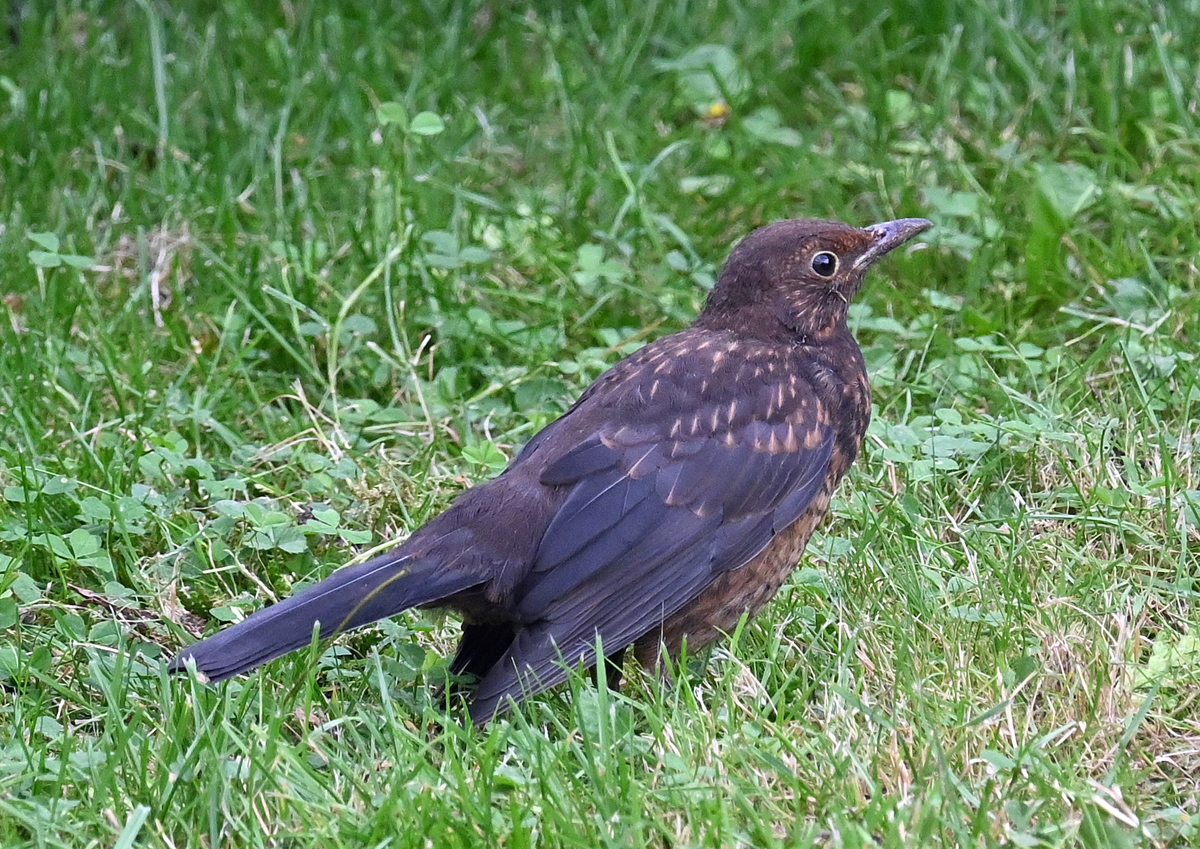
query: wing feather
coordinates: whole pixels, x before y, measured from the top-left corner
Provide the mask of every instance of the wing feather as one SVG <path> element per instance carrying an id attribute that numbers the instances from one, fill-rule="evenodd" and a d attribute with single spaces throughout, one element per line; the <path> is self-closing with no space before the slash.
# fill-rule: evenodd
<path id="1" fill-rule="evenodd" d="M 594 664 L 597 635 L 608 652 L 627 646 L 697 597 L 722 572 L 739 567 L 761 552 L 776 534 L 798 519 L 821 490 L 829 472 L 835 438 L 813 397 L 802 419 L 794 406 L 792 416 L 736 421 L 732 409 L 723 417 L 717 406 L 687 420 L 665 419 L 656 427 L 629 424 L 613 433 L 600 430 L 548 466 L 540 476 L 541 483 L 571 488 L 543 537 L 531 571 L 516 589 L 516 610 L 524 625 L 508 652 L 479 684 L 471 712 L 481 722 L 490 717 L 507 699 L 550 687 L 563 681 L 571 664 Z"/>

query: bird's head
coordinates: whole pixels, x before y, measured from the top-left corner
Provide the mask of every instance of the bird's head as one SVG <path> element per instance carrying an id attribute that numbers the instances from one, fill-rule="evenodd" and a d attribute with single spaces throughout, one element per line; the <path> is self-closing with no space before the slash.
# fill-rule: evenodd
<path id="1" fill-rule="evenodd" d="M 707 327 L 732 329 L 750 335 L 801 337 L 814 342 L 829 338 L 845 328 L 848 304 L 860 288 L 867 270 L 882 256 L 933 225 L 920 217 L 883 222 L 862 228 L 825 220 L 787 220 L 769 224 L 750 233 L 733 249 L 722 270 L 698 323 Z"/>

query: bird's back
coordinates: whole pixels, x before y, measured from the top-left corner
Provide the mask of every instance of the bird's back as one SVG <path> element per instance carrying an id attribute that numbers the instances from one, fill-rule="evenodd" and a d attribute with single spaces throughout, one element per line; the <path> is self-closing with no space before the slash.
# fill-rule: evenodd
<path id="1" fill-rule="evenodd" d="M 522 633 L 479 690 L 483 708 L 537 679 L 539 686 L 560 678 L 561 661 L 594 663 L 596 638 L 615 651 L 637 642 L 639 658 L 652 660 L 660 640 L 676 652 L 686 634 L 690 647 L 700 647 L 733 627 L 744 612 L 756 612 L 775 592 L 797 561 L 810 534 L 827 509 L 831 492 L 856 455 L 869 417 L 869 394 L 859 350 L 847 332 L 842 345 L 828 339 L 821 347 L 785 345 L 727 331 L 693 327 L 644 347 L 605 373 L 564 417 L 548 427 L 504 474 L 546 488 L 553 511 L 522 577 L 488 593 L 508 610 Z"/>

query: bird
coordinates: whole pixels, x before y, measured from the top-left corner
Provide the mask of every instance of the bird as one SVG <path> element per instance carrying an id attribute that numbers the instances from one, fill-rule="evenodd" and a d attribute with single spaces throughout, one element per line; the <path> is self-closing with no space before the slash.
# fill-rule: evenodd
<path id="1" fill-rule="evenodd" d="M 859 453 L 871 414 L 871 392 L 862 352 L 848 326 L 848 306 L 874 262 L 933 225 L 923 218 L 902 218 L 860 228 L 820 219 L 784 219 L 753 230 L 734 246 L 692 325 L 645 345 L 606 370 L 565 413 L 536 434 L 496 478 L 466 489 L 444 510 L 383 555 L 335 570 L 329 577 L 183 650 L 170 664 L 208 683 L 229 679 L 292 651 L 412 608 L 447 608 L 461 614 L 461 637 L 448 670 L 474 685 L 464 698 L 472 722 L 482 726 L 525 698 L 563 683 L 577 665 L 619 672 L 627 649 L 648 669 L 660 668 L 664 650 L 671 658 L 705 647 L 763 608 L 798 564 L 809 538 L 828 510 L 833 492 Z"/>

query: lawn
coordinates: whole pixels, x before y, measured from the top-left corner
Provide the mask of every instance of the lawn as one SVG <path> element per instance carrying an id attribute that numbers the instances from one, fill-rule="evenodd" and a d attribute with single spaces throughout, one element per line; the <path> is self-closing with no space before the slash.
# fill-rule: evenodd
<path id="1" fill-rule="evenodd" d="M 586 3 L 217 3 L 10 2 L 0 48 L 0 839 L 2 847 L 508 846 L 1185 847 L 1200 842 L 1200 58 L 1200 1 L 1116 2 L 605 0 Z M 771 606 L 713 650 L 684 660 L 669 683 L 629 667 L 623 692 L 598 691 L 586 674 L 479 731 L 446 715 L 435 695 L 458 627 L 451 618 L 411 613 L 215 687 L 167 674 L 166 662 L 185 644 L 415 529 L 473 482 L 489 478 L 616 358 L 694 318 L 729 248 L 754 226 L 786 217 L 830 217 L 860 225 L 902 216 L 929 217 L 937 226 L 874 270 L 850 315 L 871 372 L 876 408 L 866 446 L 803 561 Z"/>

